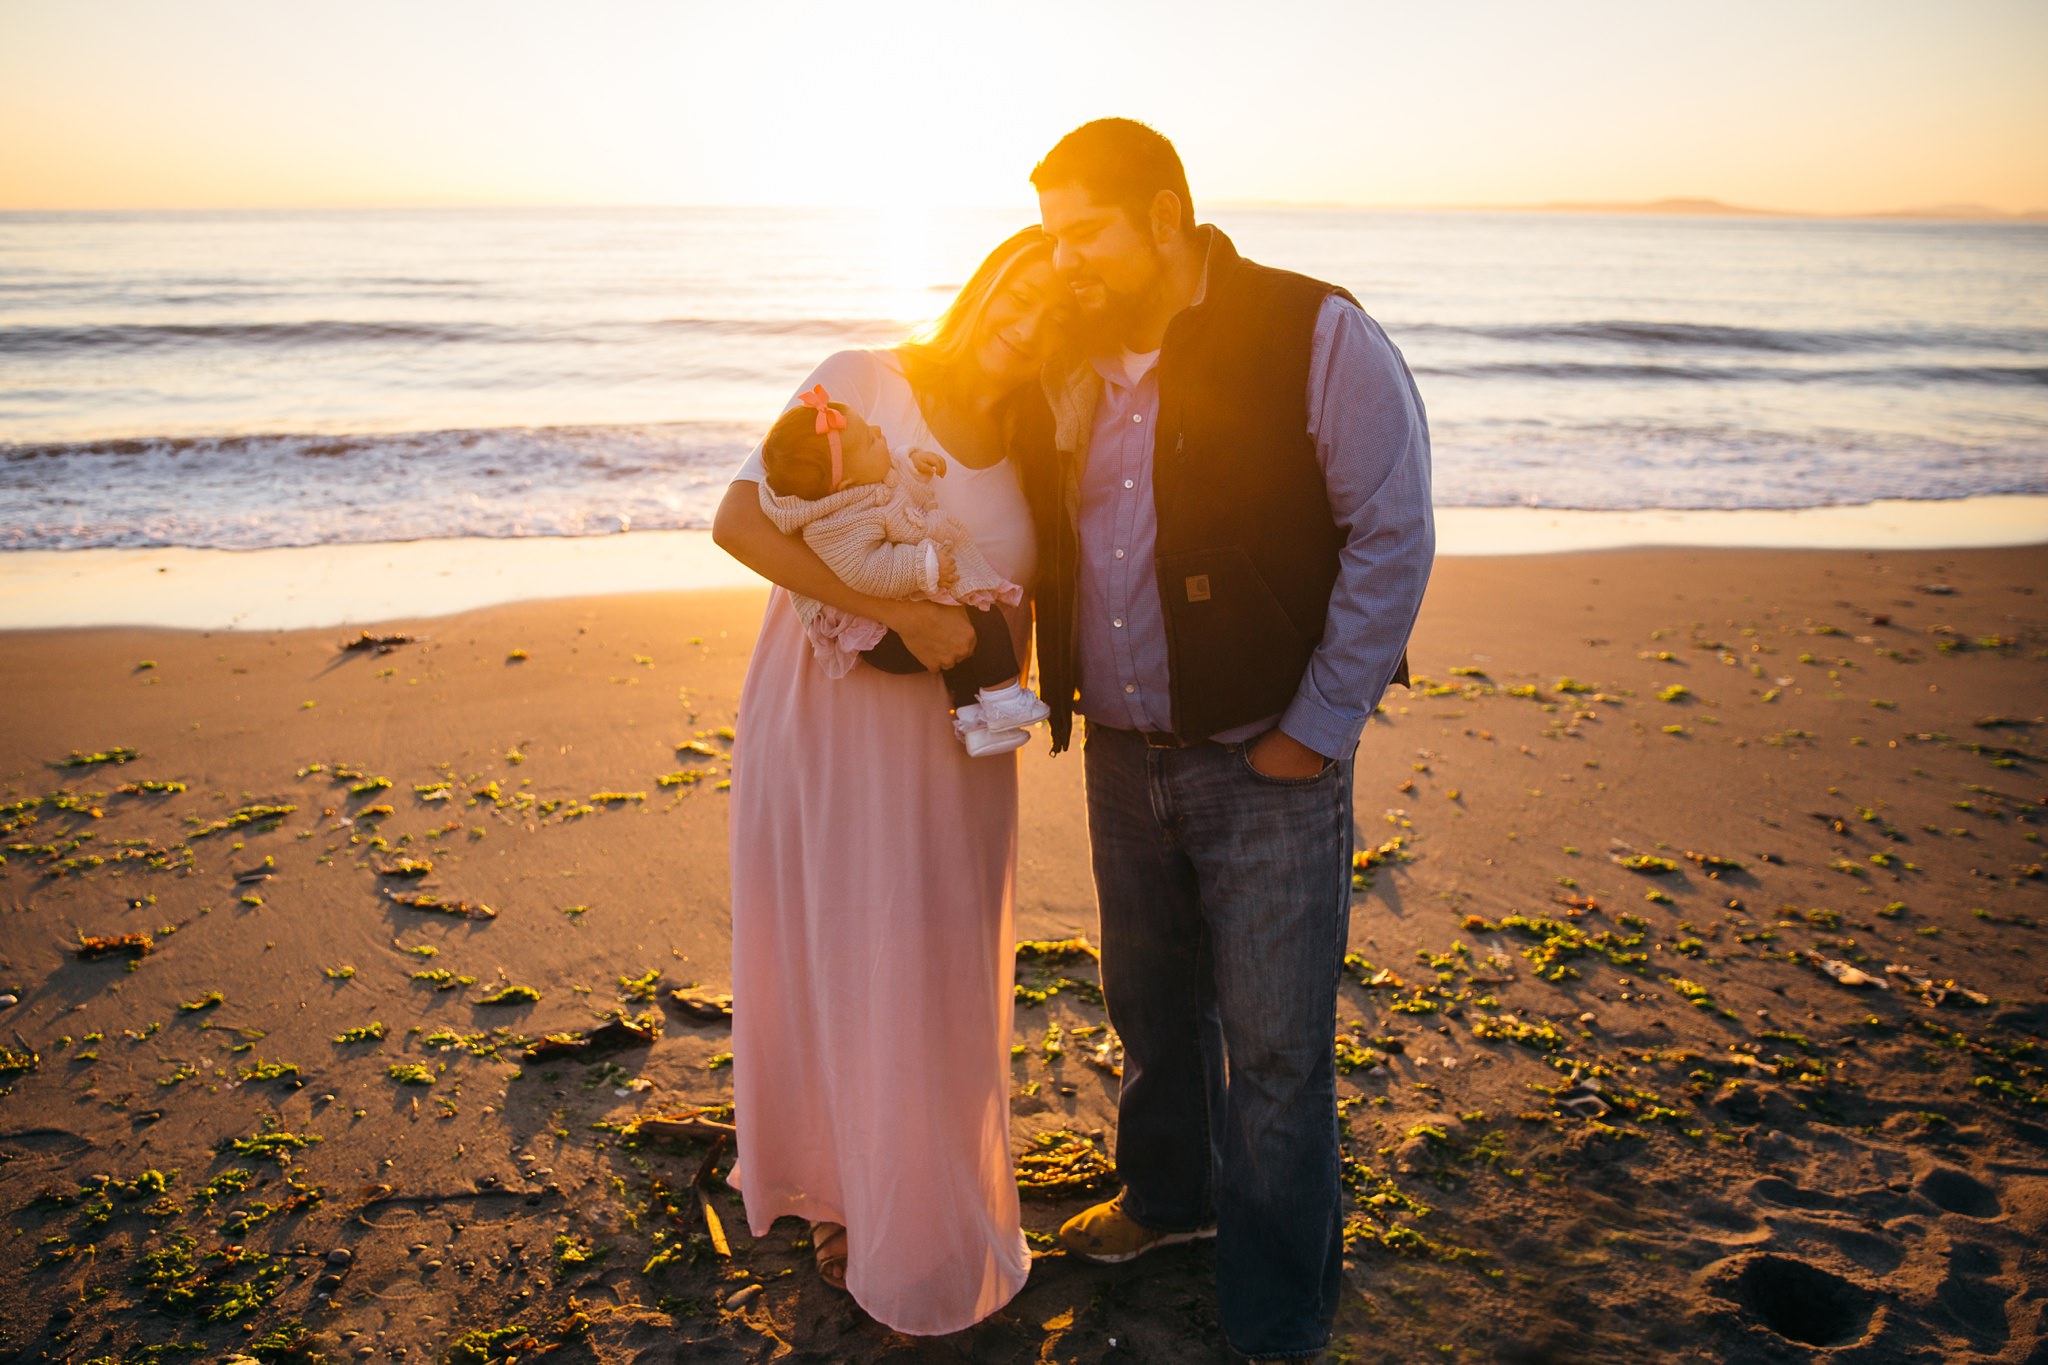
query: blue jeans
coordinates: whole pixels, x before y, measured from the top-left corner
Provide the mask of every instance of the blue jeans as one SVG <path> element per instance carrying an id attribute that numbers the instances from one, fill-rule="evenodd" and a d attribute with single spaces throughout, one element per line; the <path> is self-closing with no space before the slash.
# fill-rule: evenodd
<path id="1" fill-rule="evenodd" d="M 1223 1329 L 1234 1349 L 1253 1356 L 1311 1355 L 1328 1344 L 1340 1289 L 1342 1213 L 1333 1052 L 1337 987 L 1348 933 L 1352 823 L 1352 761 L 1349 754 L 1304 779 L 1270 779 L 1251 769 L 1244 744 L 1154 750 L 1133 732 L 1089 725 L 1085 742 L 1087 802 L 1093 868 L 1101 914 L 1102 977 L 1108 1013 L 1125 1047 L 1116 1154 L 1128 1214 L 1147 1227 L 1176 1233 L 1216 1222 L 1218 1294 Z"/>

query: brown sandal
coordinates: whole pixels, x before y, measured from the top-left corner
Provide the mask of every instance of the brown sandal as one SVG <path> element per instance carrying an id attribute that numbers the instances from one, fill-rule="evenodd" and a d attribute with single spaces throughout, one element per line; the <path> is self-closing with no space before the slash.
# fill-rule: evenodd
<path id="1" fill-rule="evenodd" d="M 846 1290 L 846 1276 L 848 1259 L 846 1230 L 843 1225 L 826 1221 L 811 1224 L 811 1236 L 816 1266 L 821 1277 L 829 1287 L 842 1291 Z"/>

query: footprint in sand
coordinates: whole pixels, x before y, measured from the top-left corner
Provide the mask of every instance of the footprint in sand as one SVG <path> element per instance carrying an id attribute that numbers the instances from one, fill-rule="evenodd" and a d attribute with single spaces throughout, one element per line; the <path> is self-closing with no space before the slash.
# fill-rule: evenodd
<path id="1" fill-rule="evenodd" d="M 1926 1171 L 1917 1182 L 1917 1192 L 1943 1211 L 1981 1220 L 1997 1219 L 2003 1211 L 2000 1201 L 1992 1188 L 1968 1173 L 1952 1167 L 1936 1166 Z"/>
<path id="2" fill-rule="evenodd" d="M 1998 1250 L 1987 1244 L 1967 1241 L 1954 1244 L 1950 1250 L 1948 1271 L 1936 1291 L 1937 1300 L 1974 1344 L 1988 1350 L 2004 1346 L 2011 1333 L 2006 1318 L 2006 1304 L 2013 1292 L 1992 1280 L 2004 1268 Z"/>
<path id="3" fill-rule="evenodd" d="M 1716 1294 L 1738 1305 L 1746 1319 L 1787 1340 L 1811 1346 L 1832 1347 L 1859 1342 L 1869 1334 L 1878 1298 L 1874 1290 L 1794 1257 L 1765 1253 L 1733 1258 L 1711 1272 Z"/>
<path id="4" fill-rule="evenodd" d="M 1702 1197 L 1685 1206 L 1686 1217 L 1697 1226 L 1730 1236 L 1715 1236 L 1711 1239 L 1724 1245 L 1738 1245 L 1760 1240 L 1769 1235 L 1755 1216 L 1739 1205 L 1711 1197 Z"/>
<path id="5" fill-rule="evenodd" d="M 0 1134 L 0 1160 L 15 1160 L 40 1156 L 74 1156 L 97 1146 L 96 1142 L 86 1136 L 67 1130 L 47 1127 L 17 1130 Z"/>
<path id="6" fill-rule="evenodd" d="M 1905 1260 L 1905 1248 L 1892 1238 L 1850 1223 L 1852 1213 L 1858 1223 L 1868 1223 L 1858 1207 L 1870 1192 L 1859 1192 L 1843 1197 L 1803 1189 L 1780 1177 L 1761 1177 L 1747 1186 L 1746 1197 L 1763 1203 L 1817 1215 L 1811 1217 L 1766 1213 L 1767 1233 L 1745 1240 L 1754 1242 L 1805 1243 L 1835 1251 L 1861 1267 L 1884 1275 L 1894 1270 Z M 1723 1245 L 1737 1244 L 1732 1240 L 1724 1240 Z"/>
<path id="7" fill-rule="evenodd" d="M 1839 1200 L 1828 1194 L 1802 1189 L 1790 1181 L 1776 1176 L 1765 1176 L 1752 1181 L 1745 1192 L 1752 1199 L 1775 1205 L 1808 1210 L 1833 1209 L 1839 1206 Z"/>

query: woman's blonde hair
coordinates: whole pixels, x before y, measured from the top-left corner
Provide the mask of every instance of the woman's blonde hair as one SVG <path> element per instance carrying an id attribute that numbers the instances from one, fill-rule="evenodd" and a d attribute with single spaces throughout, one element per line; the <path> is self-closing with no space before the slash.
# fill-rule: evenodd
<path id="1" fill-rule="evenodd" d="M 1050 257 L 1052 245 L 1039 226 L 1033 224 L 1014 233 L 990 252 L 940 316 L 910 336 L 900 347 L 906 375 L 916 392 L 956 400 L 970 387 L 974 368 L 971 354 L 978 322 L 990 301 L 1020 267 L 1036 259 Z"/>

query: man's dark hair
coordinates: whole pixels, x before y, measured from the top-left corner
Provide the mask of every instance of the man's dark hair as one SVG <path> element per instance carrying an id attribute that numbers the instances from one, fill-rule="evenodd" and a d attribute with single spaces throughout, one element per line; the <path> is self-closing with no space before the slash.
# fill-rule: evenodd
<path id="1" fill-rule="evenodd" d="M 1147 221 L 1155 195 L 1161 190 L 1174 192 L 1181 206 L 1181 229 L 1190 232 L 1196 224 L 1183 164 L 1170 141 L 1146 124 L 1126 118 L 1107 118 L 1086 123 L 1065 135 L 1032 171 L 1030 181 L 1039 192 L 1056 186 L 1079 185 L 1098 202 L 1119 206 L 1139 225 Z"/>

